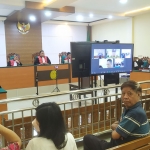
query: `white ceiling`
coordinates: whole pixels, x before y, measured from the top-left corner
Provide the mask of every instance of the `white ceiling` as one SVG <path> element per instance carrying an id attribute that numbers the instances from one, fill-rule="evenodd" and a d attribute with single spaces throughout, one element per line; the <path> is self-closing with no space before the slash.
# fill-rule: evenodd
<path id="1" fill-rule="evenodd" d="M 79 15 L 81 15 L 84 17 L 82 21 L 80 22 L 90 22 L 106 18 L 108 19 L 108 16 L 113 16 L 112 20 L 117 19 L 123 19 L 127 17 L 127 16 L 124 15 L 125 12 L 134 10 L 139 9 L 150 6 L 150 0 L 127 0 L 129 1 L 125 4 L 122 4 L 118 1 L 120 0 L 53 0 L 53 1 L 49 3 L 45 3 L 46 8 L 47 7 L 54 8 L 60 8 L 66 6 L 74 6 L 75 8 L 75 14 L 73 14 L 66 16 L 60 16 L 56 18 L 52 18 L 56 20 L 72 21 L 77 21 L 76 17 Z M 25 0 L 0 0 L 0 19 L 3 20 L 11 13 L 16 10 L 20 10 L 24 8 L 25 6 Z M 46 0 L 29 0 L 27 1 L 38 2 L 46 2 Z M 90 13 L 94 14 L 92 18 L 88 17 Z"/>

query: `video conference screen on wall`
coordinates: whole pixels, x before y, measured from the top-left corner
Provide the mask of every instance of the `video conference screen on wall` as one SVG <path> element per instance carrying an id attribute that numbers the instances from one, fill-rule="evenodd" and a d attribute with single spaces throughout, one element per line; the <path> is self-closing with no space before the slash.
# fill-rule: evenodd
<path id="1" fill-rule="evenodd" d="M 133 44 L 102 44 L 94 43 L 96 44 L 92 44 L 91 57 L 91 74 L 98 74 L 115 73 L 121 73 L 128 72 L 132 71 L 132 67 L 133 51 Z"/>

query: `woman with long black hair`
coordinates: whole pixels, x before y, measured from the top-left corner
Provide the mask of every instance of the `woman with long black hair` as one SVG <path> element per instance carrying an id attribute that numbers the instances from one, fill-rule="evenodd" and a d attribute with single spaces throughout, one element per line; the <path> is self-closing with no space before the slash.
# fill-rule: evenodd
<path id="1" fill-rule="evenodd" d="M 48 102 L 50 103 L 44 103 L 40 105 L 36 108 L 36 118 L 33 123 L 33 124 L 38 132 L 39 132 L 39 136 L 30 140 L 26 148 L 26 150 L 61 150 L 59 149 L 66 150 L 77 150 L 76 144 L 74 139 L 71 133 L 67 132 L 64 121 L 61 111 L 59 107 L 56 103 L 52 102 Z"/>

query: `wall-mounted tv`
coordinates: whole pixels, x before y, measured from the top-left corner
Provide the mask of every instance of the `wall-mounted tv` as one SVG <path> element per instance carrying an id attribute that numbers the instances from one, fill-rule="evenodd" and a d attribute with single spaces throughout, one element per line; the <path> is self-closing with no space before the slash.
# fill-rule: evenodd
<path id="1" fill-rule="evenodd" d="M 93 43 L 91 46 L 91 75 L 105 74 L 108 73 L 121 73 L 128 72 L 132 71 L 133 53 L 134 45 L 132 44 L 108 44 L 110 43 L 103 44 Z"/>

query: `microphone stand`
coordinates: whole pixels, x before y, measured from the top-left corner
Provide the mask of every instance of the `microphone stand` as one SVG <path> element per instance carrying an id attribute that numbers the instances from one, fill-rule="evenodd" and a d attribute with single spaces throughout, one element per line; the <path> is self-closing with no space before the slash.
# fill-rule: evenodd
<path id="1" fill-rule="evenodd" d="M 60 92 L 59 88 L 58 88 L 57 75 L 57 68 L 55 68 L 56 74 L 56 85 L 55 89 L 51 92 Z"/>
<path id="2" fill-rule="evenodd" d="M 38 72 L 36 72 L 36 82 L 37 94 L 36 92 L 37 96 L 39 94 L 38 90 L 39 92 L 38 87 Z"/>

